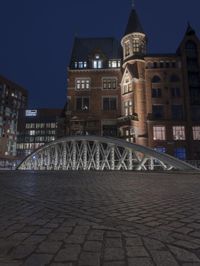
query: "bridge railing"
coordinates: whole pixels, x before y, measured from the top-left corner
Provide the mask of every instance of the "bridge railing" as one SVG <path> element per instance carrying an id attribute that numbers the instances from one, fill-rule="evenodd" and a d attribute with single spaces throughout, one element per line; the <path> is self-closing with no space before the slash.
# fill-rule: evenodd
<path id="1" fill-rule="evenodd" d="M 200 169 L 200 160 L 186 160 L 187 163 L 191 164 L 191 165 L 196 167 Z"/>

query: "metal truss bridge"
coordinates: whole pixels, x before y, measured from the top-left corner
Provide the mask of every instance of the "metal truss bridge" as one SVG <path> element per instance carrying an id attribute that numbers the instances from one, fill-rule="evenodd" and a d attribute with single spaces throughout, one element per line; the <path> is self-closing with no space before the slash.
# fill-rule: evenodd
<path id="1" fill-rule="evenodd" d="M 144 170 L 142 171 L 159 170 L 198 170 L 196 168 L 171 156 L 157 152 L 149 148 L 135 144 L 130 143 L 120 139 L 106 137 L 92 136 L 73 136 L 69 137 L 63 138 L 47 144 L 40 148 L 30 155 L 18 166 L 17 170 L 95 170 L 99 171 L 104 170 L 118 170 L 131 171 L 135 170 L 137 171 Z"/>

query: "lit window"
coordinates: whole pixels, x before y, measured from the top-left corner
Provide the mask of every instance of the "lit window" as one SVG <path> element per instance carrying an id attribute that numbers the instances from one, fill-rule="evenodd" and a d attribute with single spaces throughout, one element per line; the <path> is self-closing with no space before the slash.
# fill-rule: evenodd
<path id="1" fill-rule="evenodd" d="M 182 147 L 178 147 L 180 148 L 176 148 L 174 152 L 175 157 L 176 157 L 181 160 L 186 160 L 186 149 Z"/>
<path id="2" fill-rule="evenodd" d="M 83 68 L 83 62 L 79 62 L 78 66 L 80 67 L 78 68 Z"/>
<path id="3" fill-rule="evenodd" d="M 125 57 L 129 56 L 130 54 L 130 41 L 126 41 L 128 42 L 125 42 Z"/>
<path id="4" fill-rule="evenodd" d="M 95 55 L 95 59 L 93 61 L 93 68 L 98 69 L 102 68 L 103 66 L 103 61 L 101 60 L 99 55 Z"/>
<path id="5" fill-rule="evenodd" d="M 195 126 L 192 128 L 193 132 L 193 140 L 200 140 L 200 126 Z"/>
<path id="6" fill-rule="evenodd" d="M 164 126 L 154 126 L 153 129 L 153 139 L 156 140 L 165 140 L 166 138 L 166 130 Z"/>
<path id="7" fill-rule="evenodd" d="M 164 147 L 155 147 L 154 150 L 161 153 L 166 153 L 166 148 Z"/>
<path id="8" fill-rule="evenodd" d="M 91 88 L 90 87 L 90 79 L 77 79 L 76 82 L 76 86 L 74 87 L 78 90 L 82 90 Z"/>
<path id="9" fill-rule="evenodd" d="M 117 80 L 115 79 L 111 79 L 105 78 L 107 79 L 103 79 L 103 89 L 116 89 L 117 85 Z"/>
<path id="10" fill-rule="evenodd" d="M 133 103 L 131 100 L 129 101 L 124 102 L 124 115 L 126 116 L 134 114 L 133 113 Z"/>
<path id="11" fill-rule="evenodd" d="M 134 38 L 133 41 L 133 52 L 138 53 L 136 52 L 140 52 L 140 43 L 138 38 Z"/>
<path id="12" fill-rule="evenodd" d="M 124 95 L 126 93 L 132 92 L 133 88 L 132 90 L 132 85 L 129 79 L 126 79 L 124 84 L 123 87 L 123 91 Z"/>
<path id="13" fill-rule="evenodd" d="M 173 126 L 173 139 L 176 140 L 185 140 L 185 127 L 183 126 Z"/>
<path id="14" fill-rule="evenodd" d="M 35 130 L 31 130 L 28 132 L 30 133 L 28 134 L 32 136 L 35 135 Z"/>
<path id="15" fill-rule="evenodd" d="M 106 111 L 113 111 L 117 109 L 117 101 L 116 97 L 103 97 L 103 110 Z"/>
<path id="16" fill-rule="evenodd" d="M 120 68 L 121 66 L 121 61 L 119 60 L 110 60 L 109 63 L 109 68 Z"/>

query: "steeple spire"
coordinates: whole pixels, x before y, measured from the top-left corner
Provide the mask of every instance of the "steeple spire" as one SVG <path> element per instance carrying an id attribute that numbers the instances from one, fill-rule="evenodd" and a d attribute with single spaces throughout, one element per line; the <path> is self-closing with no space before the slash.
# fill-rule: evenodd
<path id="1" fill-rule="evenodd" d="M 135 0 L 132 0 L 132 9 L 136 8 L 135 7 Z"/>

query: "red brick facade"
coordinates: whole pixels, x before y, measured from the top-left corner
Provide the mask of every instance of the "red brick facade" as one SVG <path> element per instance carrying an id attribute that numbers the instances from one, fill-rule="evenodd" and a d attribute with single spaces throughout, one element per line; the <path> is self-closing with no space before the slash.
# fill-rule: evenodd
<path id="1" fill-rule="evenodd" d="M 123 52 L 114 46 L 115 40 L 102 38 L 80 39 L 75 40 L 70 66 L 68 70 L 68 109 L 66 113 L 67 125 L 67 134 L 81 134 L 104 135 L 124 138 L 128 141 L 154 148 L 161 152 L 165 152 L 182 159 L 200 159 L 200 43 L 194 31 L 189 25 L 182 41 L 176 53 L 172 54 L 158 54 L 152 55 L 146 53 L 147 40 L 138 18 L 136 11 L 132 9 L 125 35 L 121 42 Z M 114 48 L 111 52 L 112 44 Z"/>

